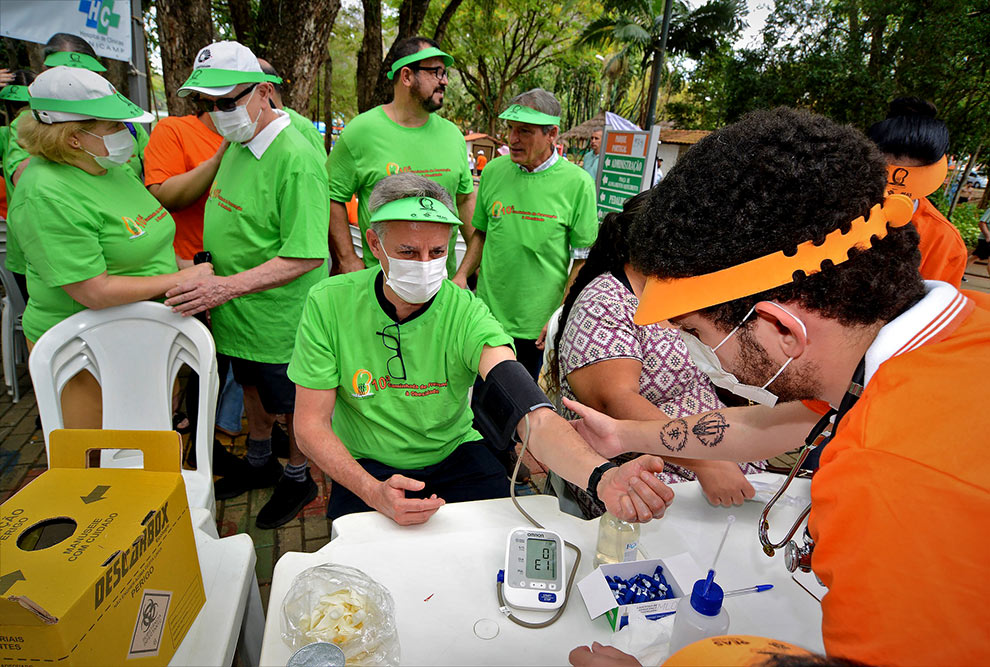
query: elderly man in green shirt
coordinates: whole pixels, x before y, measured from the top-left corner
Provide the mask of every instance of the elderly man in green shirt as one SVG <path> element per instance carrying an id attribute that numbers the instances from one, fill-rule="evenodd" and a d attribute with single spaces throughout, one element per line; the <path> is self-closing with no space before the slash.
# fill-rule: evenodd
<path id="1" fill-rule="evenodd" d="M 433 40 L 419 36 L 406 39 L 394 46 L 395 58 L 387 77 L 393 82 L 393 101 L 360 114 L 347 124 L 326 161 L 330 181 L 331 239 L 340 271 L 345 273 L 377 265 L 378 261 L 363 240 L 363 259 L 358 257 L 353 247 L 345 205 L 356 193 L 358 200 L 358 221 L 363 239 L 368 227 L 370 194 L 375 184 L 388 175 L 399 173 L 416 173 L 441 184 L 456 201 L 465 241 L 471 238 L 475 199 L 473 180 L 467 161 L 466 141 L 457 126 L 435 113 L 442 107 L 448 78 L 448 68 L 453 65 L 453 58 L 439 49 Z M 448 275 L 452 276 L 457 269 L 452 236 L 447 261 Z"/>
<path id="2" fill-rule="evenodd" d="M 532 453 L 603 501 L 615 515 L 638 522 L 661 516 L 674 494 L 653 475 L 662 469 L 662 459 L 642 456 L 619 468 L 590 449 L 569 424 L 558 416 L 512 353 L 511 340 L 478 297 L 444 279 L 449 237 L 461 222 L 453 213 L 453 199 L 441 185 L 415 174 L 401 174 L 379 181 L 371 196 L 371 228 L 367 233 L 368 246 L 382 266 L 328 278 L 309 290 L 288 375 L 297 385 L 296 431 L 301 448 L 334 479 L 326 513 L 332 519 L 351 512 L 377 510 L 400 524 L 424 523 L 446 502 L 507 496 L 508 485 L 504 472 L 473 427 L 467 391 L 479 374 L 487 396 L 511 396 L 520 413 L 508 409 L 509 402 L 496 402 L 492 413 L 503 436 L 516 429 L 522 438 L 528 421 Z"/>
<path id="3" fill-rule="evenodd" d="M 178 94 L 195 94 L 212 104 L 211 116 L 218 133 L 230 142 L 220 164 L 205 207 L 203 248 L 211 253 L 216 276 L 184 283 L 167 292 L 166 305 L 187 316 L 209 309 L 223 378 L 228 362 L 243 389 L 249 428 L 246 459 L 227 463 L 233 470 L 215 485 L 216 499 L 232 498 L 254 488 L 276 487 L 270 500 L 259 512 L 256 522 L 259 528 L 273 528 L 289 521 L 319 493 L 292 435 L 295 389 L 286 372 L 307 290 L 326 276 L 328 212 L 326 175 L 318 153 L 291 125 L 288 115 L 270 106 L 275 79 L 263 72 L 251 50 L 235 42 L 218 42 L 199 50 L 195 69 Z M 275 414 L 286 414 L 290 440 L 289 464 L 284 469 L 272 453 L 271 435 Z"/>
<path id="4" fill-rule="evenodd" d="M 517 356 L 536 380 L 542 363 L 543 338 L 549 317 L 562 302 L 567 289 L 584 260 L 586 249 L 596 240 L 598 228 L 594 183 L 583 169 L 560 157 L 555 149 L 560 119 L 560 104 L 550 92 L 535 88 L 513 98 L 500 118 L 508 121 L 510 160 L 494 159 L 482 173 L 473 220 L 477 233 L 472 236 L 464 259 L 453 280 L 464 288 L 469 275 L 480 265 L 477 292 L 515 343 Z"/>

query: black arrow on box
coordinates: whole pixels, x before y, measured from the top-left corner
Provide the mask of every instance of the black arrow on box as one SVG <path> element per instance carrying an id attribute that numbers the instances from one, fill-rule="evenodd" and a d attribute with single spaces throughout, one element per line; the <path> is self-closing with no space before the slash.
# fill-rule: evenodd
<path id="1" fill-rule="evenodd" d="M 21 571 L 17 570 L 5 575 L 0 576 L 0 595 L 5 594 L 10 587 L 14 585 L 18 581 L 24 581 L 26 580 Z"/>
<path id="2" fill-rule="evenodd" d="M 104 494 L 109 490 L 109 486 L 98 485 L 87 496 L 81 496 L 82 501 L 86 504 L 89 504 L 103 499 Z"/>

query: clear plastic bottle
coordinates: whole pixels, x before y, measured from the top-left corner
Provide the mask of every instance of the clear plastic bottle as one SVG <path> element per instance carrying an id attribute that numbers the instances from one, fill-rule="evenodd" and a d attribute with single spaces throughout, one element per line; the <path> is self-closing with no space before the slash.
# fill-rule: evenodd
<path id="1" fill-rule="evenodd" d="M 613 563 L 633 561 L 637 559 L 638 544 L 640 537 L 640 524 L 633 524 L 620 519 L 606 511 L 600 518 L 596 557 L 594 562 L 596 566 Z"/>
<path id="2" fill-rule="evenodd" d="M 722 607 L 723 591 L 719 585 L 713 582 L 709 585 L 706 579 L 700 579 L 695 582 L 691 595 L 681 598 L 677 606 L 669 647 L 669 656 L 682 648 L 703 638 L 723 635 L 727 633 L 729 626 L 729 617 L 727 611 Z"/>

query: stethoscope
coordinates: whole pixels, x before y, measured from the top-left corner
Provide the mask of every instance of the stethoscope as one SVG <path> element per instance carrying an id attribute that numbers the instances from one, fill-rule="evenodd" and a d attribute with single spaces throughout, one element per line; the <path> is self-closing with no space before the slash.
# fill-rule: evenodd
<path id="1" fill-rule="evenodd" d="M 819 420 L 805 441 L 796 461 L 780 488 L 763 508 L 758 529 L 759 537 L 763 550 L 768 556 L 773 557 L 777 549 L 784 549 L 784 561 L 786 569 L 792 573 L 798 570 L 805 572 L 811 572 L 811 559 L 815 544 L 806 526 L 803 535 L 803 544 L 799 545 L 793 538 L 796 533 L 811 511 L 811 503 L 802 511 L 782 539 L 775 543 L 770 540 L 768 516 L 776 501 L 781 497 L 813 451 L 820 455 L 821 450 L 834 436 L 837 425 L 859 398 L 864 388 L 865 368 L 865 360 L 861 360 L 846 391 L 837 410 L 833 408 Z M 817 469 L 817 455 L 813 465 Z"/>

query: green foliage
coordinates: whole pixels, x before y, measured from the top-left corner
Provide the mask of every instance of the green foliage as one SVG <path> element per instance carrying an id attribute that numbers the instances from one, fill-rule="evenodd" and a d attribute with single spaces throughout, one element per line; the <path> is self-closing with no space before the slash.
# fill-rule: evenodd
<path id="1" fill-rule="evenodd" d="M 619 50 L 614 57 L 636 64 L 639 85 L 626 87 L 627 93 L 622 100 L 611 99 L 610 107 L 642 123 L 649 94 L 648 83 L 654 62 L 662 41 L 662 22 L 665 0 L 606 0 L 603 13 L 582 31 L 579 43 L 597 46 L 610 46 Z M 674 0 L 666 49 L 665 68 L 660 105 L 671 96 L 671 91 L 680 88 L 689 61 L 703 59 L 710 54 L 726 51 L 741 29 L 746 11 L 743 0 L 712 0 L 692 11 L 683 0 Z M 671 111 L 681 120 L 694 120 L 698 113 L 689 100 L 675 103 Z"/>
<path id="2" fill-rule="evenodd" d="M 956 205 L 950 221 L 959 231 L 968 248 L 974 248 L 980 235 L 979 222 L 982 212 L 976 203 L 970 202 L 963 202 Z M 945 188 L 943 187 L 929 197 L 943 215 L 947 216 L 950 202 L 946 196 Z"/>
<path id="3" fill-rule="evenodd" d="M 806 108 L 864 129 L 885 116 L 888 103 L 895 96 L 912 95 L 933 101 L 951 131 L 954 152 L 970 152 L 990 135 L 990 11 L 983 0 L 776 0 L 759 48 L 721 54 L 701 62 L 690 78 L 689 87 L 694 103 L 700 108 L 689 113 L 711 127 L 734 121 L 749 110 L 784 105 Z"/>

